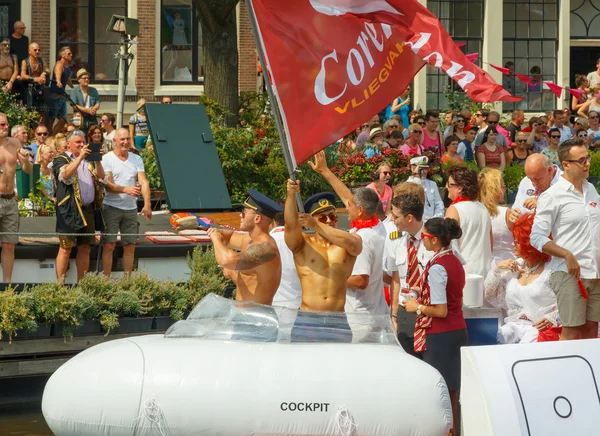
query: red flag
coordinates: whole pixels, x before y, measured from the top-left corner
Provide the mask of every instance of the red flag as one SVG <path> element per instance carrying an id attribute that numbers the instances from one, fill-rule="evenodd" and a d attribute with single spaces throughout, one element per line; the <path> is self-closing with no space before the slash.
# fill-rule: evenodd
<path id="1" fill-rule="evenodd" d="M 581 89 L 569 89 L 569 93 L 574 96 L 581 102 L 585 102 L 586 100 L 585 94 L 586 94 L 585 90 Z"/>
<path id="2" fill-rule="evenodd" d="M 527 84 L 531 86 L 534 86 L 534 84 L 531 79 L 530 77 L 517 73 L 515 74 L 520 81 Z"/>
<path id="3" fill-rule="evenodd" d="M 462 47 L 466 46 L 466 42 L 457 42 L 455 43 L 458 48 L 462 48 Z"/>
<path id="4" fill-rule="evenodd" d="M 505 75 L 509 75 L 510 74 L 510 70 L 507 68 L 497 66 L 490 63 L 489 66 L 501 72 Z"/>
<path id="5" fill-rule="evenodd" d="M 544 84 L 546 84 L 550 89 L 557 97 L 557 98 L 561 98 L 563 88 L 550 81 L 545 81 Z"/>
<path id="6" fill-rule="evenodd" d="M 466 54 L 465 56 L 469 61 L 473 62 L 477 61 L 479 57 L 479 53 L 473 53 L 469 54 Z"/>
<path id="7" fill-rule="evenodd" d="M 272 78 L 275 95 L 282 117 L 294 164 L 301 163 L 320 150 L 336 141 L 386 106 L 406 88 L 416 73 L 428 62 L 444 71 L 462 87 L 473 100 L 480 102 L 503 101 L 515 102 L 522 99 L 510 95 L 485 72 L 468 60 L 443 28 L 437 18 L 415 0 L 299 0 L 284 2 L 280 0 L 247 0 L 256 16 L 259 37 Z"/>

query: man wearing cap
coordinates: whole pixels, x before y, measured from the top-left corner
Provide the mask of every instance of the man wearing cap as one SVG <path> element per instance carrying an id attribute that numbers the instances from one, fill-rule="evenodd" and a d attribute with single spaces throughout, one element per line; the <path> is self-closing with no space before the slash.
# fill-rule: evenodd
<path id="1" fill-rule="evenodd" d="M 411 171 L 412 175 L 406 181 L 422 185 L 425 191 L 425 209 L 423 217 L 423 221 L 426 221 L 431 218 L 436 217 L 444 217 L 445 211 L 444 204 L 439 192 L 438 186 L 434 181 L 427 179 L 429 168 L 427 156 L 419 156 L 410 160 Z"/>
<path id="2" fill-rule="evenodd" d="M 302 287 L 302 310 L 317 312 L 344 312 L 346 300 L 346 283 L 351 274 L 356 258 L 362 250 L 362 241 L 360 236 L 336 229 L 337 217 L 335 205 L 335 197 L 332 193 L 324 192 L 313 195 L 303 204 L 306 212 L 299 215 L 295 198 L 300 191 L 300 181 L 287 181 L 287 196 L 284 215 L 285 227 L 285 242 L 294 255 L 294 259 Z M 303 234 L 302 227 L 314 230 L 315 234 Z"/>
<path id="3" fill-rule="evenodd" d="M 241 214 L 240 230 L 246 234 L 229 230 L 209 228 L 208 232 L 213 244 L 216 259 L 220 267 L 224 268 L 236 285 L 236 301 L 251 301 L 262 304 L 271 305 L 275 294 L 280 284 L 282 269 L 280 255 L 275 241 L 269 234 L 269 229 L 276 214 L 284 210 L 275 202 L 256 190 L 250 189 Z"/>
<path id="4" fill-rule="evenodd" d="M 75 104 L 74 109 L 83 115 L 83 129 L 86 133 L 90 125 L 98 124 L 98 122 L 96 114 L 100 107 L 101 100 L 98 91 L 93 87 L 89 86 L 90 78 L 90 73 L 83 68 L 77 71 L 76 78 L 79 84 L 80 85 L 74 88 L 70 95 L 73 102 Z"/>
<path id="5" fill-rule="evenodd" d="M 315 155 L 314 163 L 309 161 L 309 165 L 326 179 L 346 206 L 351 227 L 350 234 L 354 233 L 360 236 L 362 240 L 362 251 L 358 256 L 351 275 L 346 282 L 347 286 L 345 312 L 350 313 L 367 313 L 373 315 L 387 313 L 388 310 L 383 291 L 383 252 L 387 232 L 377 216 L 377 211 L 380 201 L 379 197 L 374 190 L 367 188 L 360 188 L 351 192 L 335 175 L 327 166 L 324 152 L 322 151 Z"/>

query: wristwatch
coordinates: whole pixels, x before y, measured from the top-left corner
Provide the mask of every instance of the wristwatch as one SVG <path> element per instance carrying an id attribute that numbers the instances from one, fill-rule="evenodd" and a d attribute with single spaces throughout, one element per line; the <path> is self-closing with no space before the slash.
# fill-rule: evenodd
<path id="1" fill-rule="evenodd" d="M 422 305 L 418 305 L 416 312 L 417 315 L 422 315 L 422 310 L 421 312 Z"/>
<path id="2" fill-rule="evenodd" d="M 397 318 L 397 314 L 391 314 L 390 316 L 393 318 Z"/>

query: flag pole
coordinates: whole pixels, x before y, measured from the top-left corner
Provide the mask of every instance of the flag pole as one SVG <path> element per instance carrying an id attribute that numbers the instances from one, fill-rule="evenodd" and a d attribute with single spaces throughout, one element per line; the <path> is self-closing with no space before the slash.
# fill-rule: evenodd
<path id="1" fill-rule="evenodd" d="M 272 109 L 273 115 L 275 119 L 277 129 L 279 136 L 284 158 L 290 179 L 296 182 L 295 171 L 289 147 L 283 126 L 283 122 L 275 96 L 271 84 L 268 70 L 258 26 L 252 5 L 251 0 L 244 0 L 248 11 L 251 26 L 256 44 L 258 54 L 263 70 L 263 75 L 265 86 Z M 297 207 L 300 212 L 304 212 L 304 208 L 299 192 L 296 196 Z"/>

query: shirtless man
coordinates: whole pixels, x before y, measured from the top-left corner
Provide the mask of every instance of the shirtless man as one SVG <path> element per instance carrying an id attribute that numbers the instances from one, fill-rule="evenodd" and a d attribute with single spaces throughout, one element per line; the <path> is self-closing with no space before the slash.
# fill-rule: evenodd
<path id="1" fill-rule="evenodd" d="M 0 41 L 0 81 L 6 82 L 2 88 L 3 91 L 9 93 L 12 89 L 13 85 L 19 74 L 17 57 L 10 54 L 10 48 L 11 46 L 9 38 L 5 38 Z"/>
<path id="2" fill-rule="evenodd" d="M 302 287 L 302 309 L 309 311 L 320 311 L 343 312 L 346 299 L 347 280 L 350 276 L 357 256 L 362 252 L 362 240 L 359 236 L 335 228 L 337 221 L 333 194 L 325 192 L 314 196 L 306 202 L 305 207 L 309 213 L 298 214 L 294 196 L 301 191 L 299 181 L 287 181 L 287 197 L 285 207 L 285 241 L 292 252 Z M 314 230 L 315 234 L 302 234 L 302 226 Z"/>
<path id="3" fill-rule="evenodd" d="M 22 148 L 20 141 L 15 138 L 9 137 L 9 126 L 6 114 L 0 113 L 0 232 L 18 232 L 19 228 L 19 216 L 18 203 L 15 193 L 15 179 L 17 160 L 24 172 L 30 174 L 32 170 L 32 165 L 29 159 L 29 152 Z M 2 235 L 0 239 L 2 246 L 1 259 L 3 278 L 3 282 L 11 283 L 12 279 L 12 273 L 14 262 L 14 248 L 19 239 L 19 235 Z"/>
<path id="4" fill-rule="evenodd" d="M 250 189 L 241 216 L 240 230 L 248 233 L 237 233 L 233 231 L 213 228 L 209 229 L 208 233 L 213 243 L 216 259 L 220 267 L 224 268 L 225 275 L 231 278 L 236 285 L 236 301 L 251 301 L 262 304 L 271 305 L 274 296 L 279 286 L 281 278 L 281 261 L 276 242 L 269 234 L 269 228 L 276 213 L 281 212 L 282 208 L 275 202 L 254 189 Z"/>

